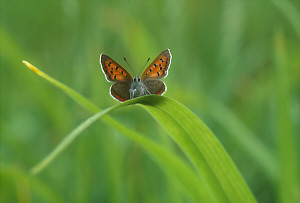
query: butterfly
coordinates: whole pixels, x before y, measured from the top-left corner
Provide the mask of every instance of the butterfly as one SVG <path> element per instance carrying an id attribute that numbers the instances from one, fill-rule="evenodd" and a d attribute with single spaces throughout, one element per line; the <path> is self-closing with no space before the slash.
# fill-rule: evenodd
<path id="1" fill-rule="evenodd" d="M 167 88 L 164 82 L 158 79 L 165 78 L 168 74 L 168 70 L 170 66 L 172 57 L 169 48 L 160 53 L 157 57 L 145 70 L 140 79 L 137 75 L 133 79 L 129 72 L 110 57 L 104 54 L 100 54 L 100 60 L 101 68 L 108 82 L 116 82 L 110 86 L 110 95 L 115 99 L 121 102 L 138 97 L 151 94 L 162 95 L 166 92 Z"/>

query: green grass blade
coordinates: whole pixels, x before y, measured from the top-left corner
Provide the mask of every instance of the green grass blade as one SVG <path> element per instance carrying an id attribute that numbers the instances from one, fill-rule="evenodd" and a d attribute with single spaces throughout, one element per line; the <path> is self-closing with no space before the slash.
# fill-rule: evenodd
<path id="1" fill-rule="evenodd" d="M 154 95 L 134 99 L 117 105 L 100 112 L 87 120 L 79 126 L 71 133 L 66 137 L 78 136 L 81 131 L 85 129 L 96 120 L 105 114 L 114 109 L 127 105 L 138 103 L 147 110 L 169 131 L 171 135 L 188 155 L 202 175 L 202 179 L 205 180 L 205 185 L 202 184 L 202 189 L 205 188 L 210 187 L 209 193 L 213 192 L 219 202 L 256 202 L 251 192 L 228 155 L 221 145 L 212 133 L 198 118 L 182 105 L 168 98 Z M 147 152 L 154 156 L 156 161 L 161 164 L 168 163 L 162 167 L 167 168 L 173 174 L 182 174 L 182 170 L 172 171 L 175 165 L 169 166 L 169 162 L 171 156 L 161 156 L 167 152 L 162 152 L 163 148 L 157 148 L 142 137 L 138 136 L 136 140 L 140 145 L 140 146 L 149 150 Z M 64 141 L 64 147 L 57 147 L 60 149 L 67 147 Z M 199 167 L 201 161 L 204 167 Z M 175 131 L 181 132 L 174 135 L 173 135 Z M 182 178 L 181 180 L 187 180 L 187 178 Z M 184 139 L 180 138 L 179 133 Z M 178 169 L 178 165 L 174 168 Z"/>
<path id="2" fill-rule="evenodd" d="M 227 153 L 211 131 L 191 112 L 186 108 L 173 100 L 160 96 L 152 95 L 134 99 L 115 106 L 98 113 L 85 122 L 68 135 L 65 141 L 60 144 L 56 150 L 51 154 L 39 165 L 32 170 L 37 171 L 46 166 L 57 155 L 65 148 L 78 136 L 81 131 L 85 129 L 93 122 L 110 111 L 119 107 L 131 104 L 138 103 L 152 114 L 165 128 L 188 156 L 201 175 L 202 180 L 205 180 L 205 185 L 202 185 L 200 191 L 205 191 L 205 193 L 199 193 L 201 197 L 207 197 L 207 194 L 212 194 L 220 202 L 255 202 L 255 199 Z M 158 147 L 160 147 L 140 136 L 135 132 L 113 120 L 116 123 L 108 122 L 115 128 L 124 133 L 127 137 L 140 144 L 142 148 L 156 158 L 154 159 L 167 171 L 172 170 L 172 175 L 177 173 L 172 168 L 167 169 L 168 165 L 169 156 L 163 161 L 159 161 L 163 156 L 158 151 L 164 149 L 152 150 Z M 82 97 L 79 101 L 84 106 L 88 101 L 78 94 L 72 94 L 72 90 L 67 87 L 61 87 L 58 82 L 47 80 L 60 87 L 75 99 Z M 44 78 L 49 76 L 45 76 L 33 69 L 30 65 L 26 64 L 33 70 Z M 152 143 L 153 146 L 146 145 L 145 142 Z M 188 178 L 182 178 L 183 182 Z M 88 109 L 92 110 L 91 104 Z M 177 171 L 179 176 L 181 171 Z M 182 166 L 186 167 L 183 163 Z M 178 160 L 173 157 L 174 160 Z M 195 194 L 193 191 L 191 194 Z M 207 188 L 209 188 L 207 193 Z"/>
<path id="3" fill-rule="evenodd" d="M 296 139 L 291 118 L 289 105 L 290 101 L 290 91 L 288 75 L 288 68 L 286 55 L 285 50 L 285 40 L 282 32 L 278 31 L 275 36 L 275 67 L 276 95 L 277 110 L 276 114 L 277 122 L 277 129 L 280 170 L 279 181 L 279 194 L 281 202 L 300 202 L 299 191 L 299 175 L 298 177 L 299 172 L 297 168 L 296 143 Z"/>
<path id="4" fill-rule="evenodd" d="M 212 99 L 208 99 L 206 102 L 205 111 L 208 113 L 225 128 L 236 141 L 239 145 L 240 148 L 248 154 L 248 156 L 252 158 L 259 165 L 260 165 L 266 175 L 266 176 L 270 177 L 270 181 L 276 182 L 278 178 L 278 162 L 274 153 L 266 146 L 258 140 L 251 130 L 247 128 L 243 122 L 231 111 L 224 105 Z"/>
<path id="5" fill-rule="evenodd" d="M 213 197 L 209 196 L 212 195 L 206 190 L 208 189 L 188 165 L 178 158 L 152 141 L 142 136 L 138 133 L 128 128 L 107 115 L 103 119 L 102 116 L 112 110 L 124 105 L 127 105 L 135 102 L 135 100 L 125 102 L 104 110 L 93 116 L 87 120 L 71 132 L 51 153 L 35 166 L 31 169 L 31 173 L 37 174 L 47 167 L 64 149 L 66 149 L 79 134 L 90 125 L 99 118 L 101 118 L 103 122 L 118 130 L 131 140 L 139 144 L 145 152 L 149 154 L 167 174 L 171 173 L 181 184 L 184 189 L 189 192 L 190 196 L 196 201 L 200 199 L 206 202 L 212 202 Z M 23 60 L 23 63 L 40 76 L 48 81 L 62 90 L 86 109 L 91 112 L 95 112 L 100 111 L 98 107 L 91 103 L 81 95 L 58 81 L 49 76 L 27 62 Z"/>
<path id="6" fill-rule="evenodd" d="M 46 167 L 65 149 L 73 142 L 76 137 L 92 123 L 96 120 L 104 115 L 112 109 L 114 108 L 112 107 L 110 107 L 96 114 L 88 119 L 75 129 L 67 136 L 64 139 L 51 153 L 38 164 L 31 169 L 30 172 L 35 175 L 36 174 L 40 173 Z"/>
<path id="7" fill-rule="evenodd" d="M 210 195 L 207 191 L 207 188 L 204 184 L 195 173 L 188 164 L 179 159 L 168 151 L 151 141 L 135 133 L 131 134 L 130 133 L 130 138 L 140 145 L 153 159 L 155 161 L 169 174 L 172 174 L 177 180 L 180 184 L 182 188 L 186 190 L 195 201 L 200 199 L 206 202 L 212 202 Z M 138 102 L 135 100 L 130 100 L 130 101 L 116 105 L 112 107 L 106 109 L 94 115 L 86 120 L 71 132 L 54 150 L 39 163 L 30 170 L 34 175 L 40 172 L 46 167 L 65 149 L 70 145 L 75 138 L 79 136 L 82 131 L 86 129 L 97 120 L 101 117 L 113 110 L 123 106 Z"/>
<path id="8" fill-rule="evenodd" d="M 160 117 L 155 117 L 167 130 L 171 131 L 171 128 L 173 128 L 172 132 L 177 131 L 186 132 L 180 136 L 175 136 L 171 135 L 188 155 L 197 168 L 206 180 L 211 189 L 220 201 L 239 202 L 257 202 L 231 159 L 218 140 L 203 122 L 185 107 L 174 100 L 164 97 L 153 95 L 151 95 L 151 100 L 146 97 L 141 98 L 139 102 L 151 113 L 155 107 L 157 112 L 152 115 L 156 116 L 158 111 L 161 114 L 167 114 L 177 122 L 171 125 L 169 120 L 165 120 Z M 189 149 L 194 148 L 194 144 L 199 151 Z M 200 167 L 198 163 L 202 162 Z M 189 144 L 193 141 L 193 145 Z M 223 200 L 219 199 L 223 196 Z M 181 137 L 186 136 L 185 139 Z M 222 195 L 225 194 L 226 198 Z"/>
<path id="9" fill-rule="evenodd" d="M 23 61 L 24 64 L 33 71 L 40 76 L 48 81 L 52 84 L 56 86 L 67 94 L 73 99 L 81 106 L 87 110 L 94 113 L 95 113 L 101 110 L 95 105 L 82 96 L 82 95 L 75 91 L 58 81 L 41 71 L 28 62 L 27 61 Z"/>
<path id="10" fill-rule="evenodd" d="M 53 85 L 57 87 L 68 95 L 81 106 L 88 111 L 95 114 L 96 113 L 100 111 L 101 109 L 77 92 L 62 83 L 58 81 L 41 71 L 37 68 L 26 61 L 23 61 L 24 64 L 33 71 L 44 79 L 51 83 Z M 108 115 L 104 117 L 106 118 L 101 118 L 101 121 L 110 126 L 118 130 L 127 136 L 130 137 L 131 134 L 136 134 L 137 132 L 128 128 L 114 119 Z"/>
<path id="11" fill-rule="evenodd" d="M 223 189 L 221 188 L 219 183 L 215 176 L 209 168 L 207 164 L 202 164 L 207 162 L 200 152 L 197 147 L 193 141 L 189 138 L 189 134 L 181 127 L 181 123 L 179 123 L 171 116 L 167 112 L 162 113 L 163 110 L 156 107 L 155 105 L 142 106 L 148 110 L 151 115 L 158 120 L 158 122 L 163 124 L 163 126 L 166 130 L 171 136 L 181 147 L 185 152 L 195 166 L 201 173 L 200 173 L 204 182 L 206 183 L 208 188 L 209 188 L 211 193 L 215 196 L 218 202 L 228 202 L 228 199 Z"/>

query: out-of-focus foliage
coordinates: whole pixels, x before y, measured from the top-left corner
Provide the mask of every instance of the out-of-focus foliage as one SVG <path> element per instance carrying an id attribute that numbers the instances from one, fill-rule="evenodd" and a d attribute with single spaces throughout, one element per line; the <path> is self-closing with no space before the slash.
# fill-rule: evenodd
<path id="1" fill-rule="evenodd" d="M 127 68 L 126 62 L 122 61 L 124 56 L 137 73 L 141 69 L 148 57 L 155 58 L 163 49 L 170 48 L 173 57 L 168 77 L 164 79 L 168 89 L 165 95 L 184 104 L 207 124 L 227 150 L 259 202 L 290 202 L 299 199 L 299 177 L 297 173 L 299 162 L 299 147 L 300 121 L 299 95 L 300 83 L 300 1 L 213 1 L 74 1 L 1 1 L 0 44 L 1 48 L 0 69 L 1 102 L 0 121 L 1 138 L 0 143 L 1 162 L 0 169 L 0 199 L 5 202 L 190 202 L 186 195 L 168 174 L 164 173 L 139 147 L 120 134 L 117 130 L 98 122 L 86 131 L 42 173 L 32 178 L 28 173 L 29 169 L 45 156 L 73 129 L 90 115 L 62 92 L 40 78 L 22 64 L 22 60 L 30 61 L 48 74 L 79 92 L 103 109 L 117 103 L 108 95 L 110 84 L 106 81 L 99 64 L 99 54 L 105 53 Z M 138 106 L 130 106 L 110 113 L 116 120 L 141 133 L 183 158 L 184 154 L 154 119 Z"/>

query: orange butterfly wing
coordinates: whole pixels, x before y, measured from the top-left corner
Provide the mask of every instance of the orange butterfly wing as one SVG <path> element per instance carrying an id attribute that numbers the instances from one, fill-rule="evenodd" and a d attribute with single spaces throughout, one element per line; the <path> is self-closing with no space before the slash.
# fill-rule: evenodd
<path id="1" fill-rule="evenodd" d="M 110 82 L 128 81 L 132 82 L 133 80 L 132 76 L 128 73 L 129 72 L 111 58 L 108 56 L 104 54 L 101 54 L 100 57 L 100 62 L 102 69 L 102 70 L 105 75 L 107 80 Z"/>
<path id="2" fill-rule="evenodd" d="M 142 75 L 141 78 L 141 80 L 154 79 L 160 79 L 166 77 L 168 73 L 168 70 L 170 66 L 172 57 L 169 49 L 165 50 L 160 54 L 158 56 L 146 69 Z"/>

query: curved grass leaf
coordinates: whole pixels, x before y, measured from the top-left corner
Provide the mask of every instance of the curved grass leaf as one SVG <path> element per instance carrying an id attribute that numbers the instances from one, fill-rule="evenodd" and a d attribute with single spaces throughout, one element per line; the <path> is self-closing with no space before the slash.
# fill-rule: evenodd
<path id="1" fill-rule="evenodd" d="M 173 175 L 184 189 L 189 193 L 192 198 L 196 201 L 200 199 L 205 202 L 213 202 L 204 184 L 195 173 L 188 164 L 179 159 L 168 151 L 151 141 L 135 133 L 130 134 L 130 138 L 141 146 L 153 159 L 155 161 L 169 174 Z M 31 169 L 31 173 L 36 174 L 42 171 L 46 167 L 65 149 L 70 145 L 75 138 L 79 136 L 82 131 L 86 129 L 97 120 L 111 111 L 126 105 L 138 102 L 134 100 L 131 100 L 125 103 L 121 103 L 112 107 L 106 109 L 94 115 L 86 120 L 76 128 L 68 135 L 65 138 L 54 150 L 39 163 Z"/>
<path id="2" fill-rule="evenodd" d="M 218 140 L 202 121 L 185 107 L 174 100 L 165 97 L 154 95 L 150 95 L 130 100 L 107 109 L 98 113 L 87 120 L 70 133 L 62 143 L 58 146 L 56 150 L 45 159 L 33 170 L 36 170 L 45 163 L 47 164 L 69 144 L 82 130 L 86 129 L 89 125 L 102 116 L 112 110 L 123 106 L 137 103 L 150 112 L 169 133 L 187 155 L 201 175 L 202 182 L 198 185 L 200 193 L 195 192 L 194 186 L 198 184 L 193 184 L 192 172 L 186 177 L 182 177 L 184 171 L 190 171 L 185 163 L 184 164 L 165 150 L 152 142 L 140 136 L 136 136 L 135 132 L 132 134 L 126 133 L 126 136 L 140 144 L 141 147 L 153 157 L 156 162 L 160 164 L 162 168 L 176 176 L 179 175 L 178 180 L 182 183 L 188 183 L 183 185 L 198 202 L 200 197 L 201 201 L 212 200 L 216 200 L 219 202 L 256 202 L 256 201 L 234 164 Z M 126 132 L 130 130 L 120 124 L 117 129 Z M 209 194 L 216 199 L 210 199 L 207 194 Z M 203 188 L 208 188 L 208 191 Z"/>
<path id="3" fill-rule="evenodd" d="M 168 174 L 171 173 L 173 176 L 190 195 L 195 201 L 200 199 L 206 202 L 211 202 L 215 198 L 206 190 L 210 189 L 205 187 L 203 182 L 198 177 L 188 164 L 185 163 L 180 159 L 152 141 L 141 135 L 135 131 L 130 129 L 107 115 L 103 119 L 102 116 L 110 111 L 123 105 L 127 105 L 134 101 L 129 101 L 104 110 L 99 112 L 101 110 L 81 95 L 58 81 L 49 76 L 27 62 L 23 60 L 23 63 L 37 74 L 62 90 L 77 102 L 84 108 L 93 113 L 97 113 L 79 126 L 70 133 L 50 154 L 30 170 L 32 174 L 38 174 L 57 156 L 86 128 L 100 117 L 101 121 L 123 133 L 129 139 L 139 144 L 142 149 L 151 156 L 155 162 Z"/>
<path id="4" fill-rule="evenodd" d="M 139 102 L 159 121 L 170 134 L 188 156 L 194 164 L 208 184 L 212 191 L 220 202 L 254 202 L 256 201 L 242 177 L 229 156 L 215 136 L 202 121 L 185 107 L 179 103 L 171 99 L 164 97 L 153 95 L 151 95 L 151 100 L 146 97 L 141 98 Z"/>
<path id="5" fill-rule="evenodd" d="M 272 182 L 276 182 L 278 178 L 278 162 L 274 153 L 270 149 L 257 139 L 253 133 L 235 114 L 224 105 L 212 99 L 207 99 L 205 107 L 203 110 L 210 114 L 210 115 L 226 129 L 235 140 L 241 149 L 259 165 L 264 172 L 267 178 L 268 176 Z"/>

